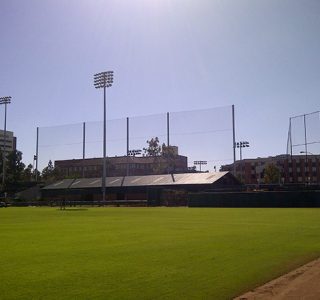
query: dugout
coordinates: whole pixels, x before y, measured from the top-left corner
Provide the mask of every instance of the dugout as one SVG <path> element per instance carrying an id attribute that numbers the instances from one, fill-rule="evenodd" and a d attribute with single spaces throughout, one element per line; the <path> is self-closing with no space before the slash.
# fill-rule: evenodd
<path id="1" fill-rule="evenodd" d="M 124 204 L 129 205 L 139 203 L 152 206 L 172 206 L 187 205 L 188 195 L 190 192 L 196 193 L 208 190 L 217 190 L 221 189 L 234 190 L 238 189 L 241 185 L 239 181 L 229 172 L 216 172 L 212 173 L 195 173 L 169 174 L 138 176 L 106 177 L 106 202 L 110 204 Z M 102 178 L 82 178 L 80 179 L 64 179 L 47 186 L 42 189 L 42 199 L 49 201 L 55 201 L 58 199 L 66 198 L 74 201 L 93 202 L 97 202 L 101 200 L 102 196 Z"/>

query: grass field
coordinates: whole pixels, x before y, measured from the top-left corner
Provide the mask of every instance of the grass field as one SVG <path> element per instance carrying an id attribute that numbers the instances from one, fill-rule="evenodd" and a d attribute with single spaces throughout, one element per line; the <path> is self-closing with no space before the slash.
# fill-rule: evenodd
<path id="1" fill-rule="evenodd" d="M 10 208 L 0 209 L 0 299 L 228 299 L 319 256 L 320 252 L 320 209 L 261 209 L 133 208 L 96 208 L 59 210 L 55 208 Z"/>

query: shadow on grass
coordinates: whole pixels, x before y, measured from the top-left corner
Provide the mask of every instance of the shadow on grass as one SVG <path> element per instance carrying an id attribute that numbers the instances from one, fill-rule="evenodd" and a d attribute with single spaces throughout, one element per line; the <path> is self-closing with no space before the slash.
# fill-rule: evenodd
<path id="1" fill-rule="evenodd" d="M 63 211 L 86 211 L 89 209 L 85 208 L 66 208 L 64 209 L 58 209 L 56 210 Z"/>

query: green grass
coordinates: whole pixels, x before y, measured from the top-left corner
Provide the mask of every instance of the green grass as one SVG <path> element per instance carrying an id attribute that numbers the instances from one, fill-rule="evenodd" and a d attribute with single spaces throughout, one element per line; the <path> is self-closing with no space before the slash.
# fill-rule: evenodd
<path id="1" fill-rule="evenodd" d="M 228 299 L 286 272 L 320 255 L 320 209 L 249 209 L 145 208 L 93 208 L 61 211 L 55 208 L 2 208 L 0 212 L 0 299 Z"/>

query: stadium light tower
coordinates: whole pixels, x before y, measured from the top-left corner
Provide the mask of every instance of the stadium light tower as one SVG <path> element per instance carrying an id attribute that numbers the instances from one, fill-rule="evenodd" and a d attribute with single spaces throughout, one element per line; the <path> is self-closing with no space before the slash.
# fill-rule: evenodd
<path id="1" fill-rule="evenodd" d="M 6 126 L 7 108 L 7 104 L 10 104 L 11 102 L 11 96 L 8 96 L 4 97 L 0 97 L 0 105 L 4 104 L 5 106 L 5 111 L 4 128 L 4 136 L 3 153 L 3 170 L 2 185 L 4 188 L 6 173 L 6 136 L 7 138 L 6 130 Z"/>
<path id="2" fill-rule="evenodd" d="M 245 141 L 239 141 L 241 142 L 236 142 L 236 148 L 239 148 L 240 150 L 240 160 L 242 160 L 242 148 L 249 147 L 250 147 L 249 142 Z"/>
<path id="3" fill-rule="evenodd" d="M 98 73 L 94 75 L 94 84 L 95 88 L 103 88 L 104 92 L 104 114 L 103 133 L 103 175 L 102 182 L 103 202 L 105 201 L 106 187 L 106 88 L 108 88 L 112 86 L 113 80 L 113 71 L 108 71 L 104 72 Z"/>
<path id="4" fill-rule="evenodd" d="M 203 165 L 207 165 L 207 161 L 203 161 L 202 160 L 198 161 L 194 161 L 194 165 L 199 165 L 200 167 L 200 173 L 201 171 L 201 166 Z"/>
<path id="5" fill-rule="evenodd" d="M 239 141 L 241 142 L 236 142 L 235 144 L 236 148 L 239 148 L 240 150 L 240 163 L 242 160 L 242 148 L 249 147 L 249 142 L 245 141 Z M 242 180 L 243 166 L 241 162 L 240 165 L 241 170 L 240 177 L 241 182 Z"/>

